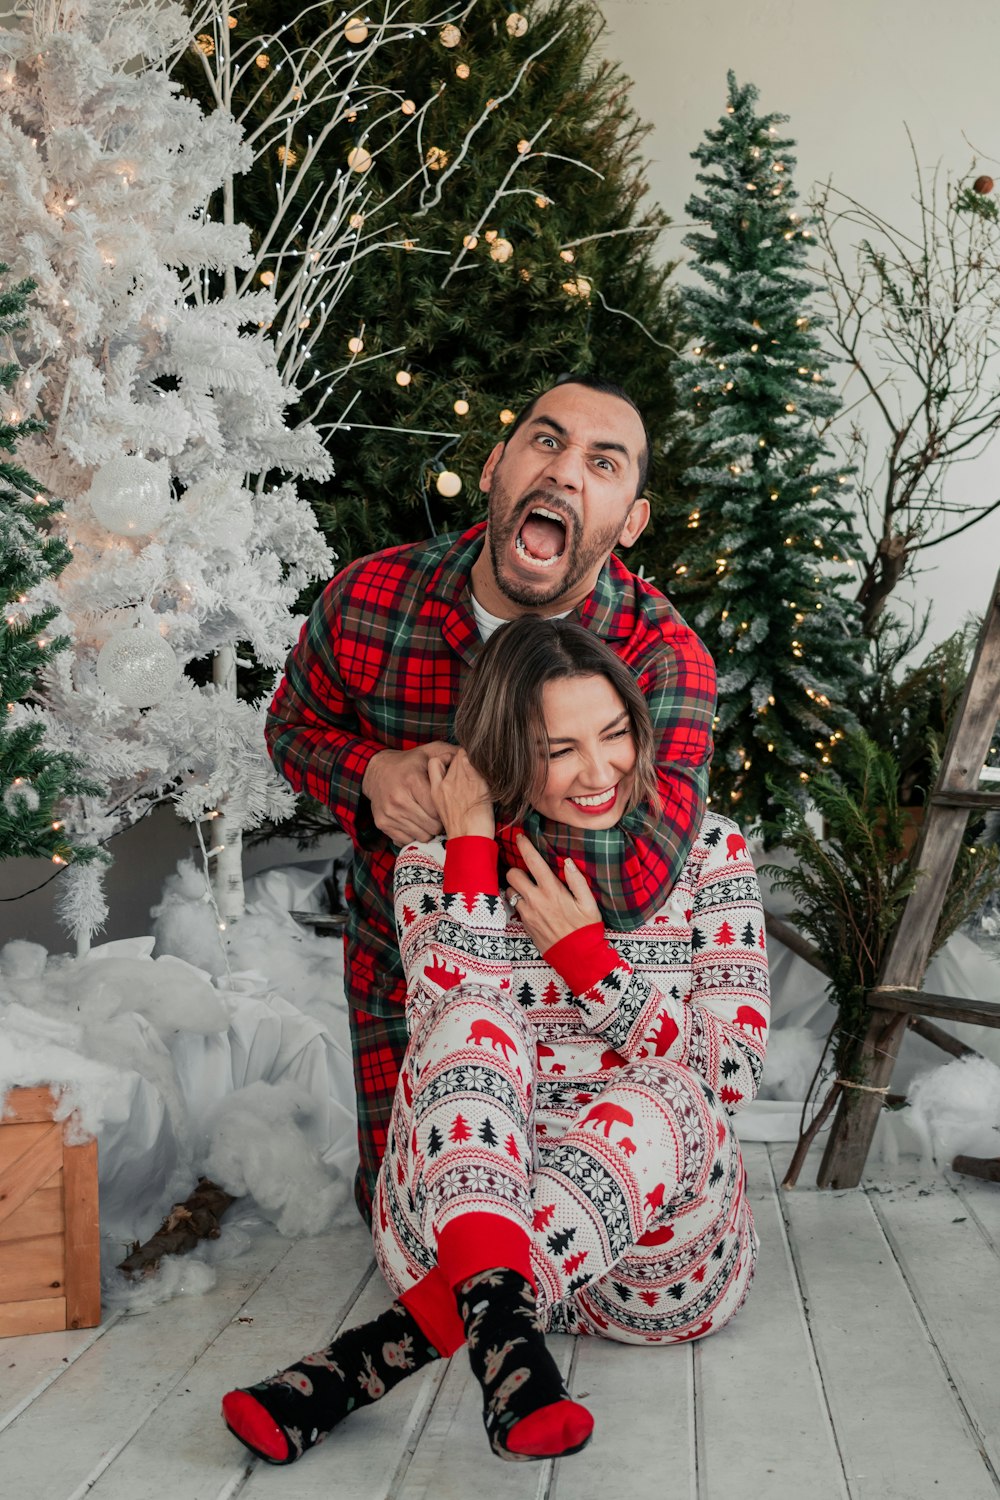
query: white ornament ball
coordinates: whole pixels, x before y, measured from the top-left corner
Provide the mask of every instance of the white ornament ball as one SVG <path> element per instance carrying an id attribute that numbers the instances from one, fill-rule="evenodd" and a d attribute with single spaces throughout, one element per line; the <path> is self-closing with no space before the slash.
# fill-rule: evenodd
<path id="1" fill-rule="evenodd" d="M 363 146 L 356 146 L 348 153 L 347 160 L 348 167 L 359 174 L 367 172 L 371 167 L 373 160 L 372 154 Z"/>
<path id="2" fill-rule="evenodd" d="M 26 778 L 18 777 L 13 780 L 3 793 L 3 804 L 9 814 L 16 817 L 28 812 L 36 812 L 40 804 L 40 797 L 33 785 Z"/>
<path id="3" fill-rule="evenodd" d="M 166 460 L 151 461 L 139 455 L 125 455 L 108 461 L 94 474 L 87 498 L 95 518 L 110 531 L 120 535 L 147 535 L 153 531 L 166 514 L 170 501 L 169 473 Z"/>
<path id="4" fill-rule="evenodd" d="M 444 497 L 453 498 L 461 492 L 462 486 L 462 478 L 453 471 L 443 470 L 436 477 L 436 489 Z"/>
<path id="5" fill-rule="evenodd" d="M 358 45 L 364 42 L 368 35 L 368 27 L 361 18 L 356 17 L 349 20 L 344 29 L 344 37 L 350 44 Z"/>
<path id="6" fill-rule="evenodd" d="M 103 646 L 97 658 L 96 672 L 99 683 L 109 695 L 126 707 L 141 708 L 152 706 L 168 695 L 180 675 L 180 668 L 173 649 L 156 631 L 144 628 L 118 630 Z"/>
<path id="7" fill-rule="evenodd" d="M 460 29 L 455 25 L 449 23 L 442 27 L 440 34 L 440 40 L 443 46 L 447 48 L 453 48 L 459 45 L 462 39 L 462 35 Z"/>
<path id="8" fill-rule="evenodd" d="M 517 12 L 513 12 L 507 16 L 506 27 L 508 32 L 511 37 L 521 37 L 528 31 L 528 21 L 525 16 Z"/>

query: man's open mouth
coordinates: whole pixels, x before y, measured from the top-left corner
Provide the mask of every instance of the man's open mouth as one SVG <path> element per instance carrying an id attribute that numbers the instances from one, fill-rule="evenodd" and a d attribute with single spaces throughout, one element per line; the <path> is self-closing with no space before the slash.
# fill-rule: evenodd
<path id="1" fill-rule="evenodd" d="M 530 565 L 541 568 L 551 567 L 563 556 L 566 546 L 567 533 L 565 521 L 556 512 L 537 505 L 530 510 L 521 527 L 515 540 L 515 546 L 518 557 Z"/>

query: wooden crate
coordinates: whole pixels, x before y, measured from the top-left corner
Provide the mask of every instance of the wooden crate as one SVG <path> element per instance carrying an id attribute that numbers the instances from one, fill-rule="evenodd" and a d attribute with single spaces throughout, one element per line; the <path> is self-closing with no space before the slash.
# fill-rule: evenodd
<path id="1" fill-rule="evenodd" d="M 67 1145 L 65 1125 L 51 1120 L 55 1101 L 47 1086 L 10 1089 L 0 1126 L 0 1337 L 97 1326 L 100 1321 L 100 1262 L 96 1140 L 80 1145 Z"/>

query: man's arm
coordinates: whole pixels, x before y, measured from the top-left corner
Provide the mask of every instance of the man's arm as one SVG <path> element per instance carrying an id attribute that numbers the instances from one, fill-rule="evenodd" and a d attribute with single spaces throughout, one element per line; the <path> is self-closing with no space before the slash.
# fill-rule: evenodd
<path id="1" fill-rule="evenodd" d="M 649 809 L 636 809 L 608 831 L 577 830 L 531 814 L 523 825 L 530 839 L 553 865 L 570 856 L 584 872 L 607 926 L 624 931 L 650 919 L 663 904 L 684 865 L 703 818 L 712 750 L 712 727 L 715 709 L 715 669 L 709 654 L 694 632 L 682 626 L 641 668 L 638 679 L 650 709 L 657 741 L 656 766 L 662 806 L 652 818 Z"/>
<path id="2" fill-rule="evenodd" d="M 354 703 L 344 685 L 337 662 L 342 574 L 322 593 L 286 662 L 285 673 L 269 709 L 265 729 L 266 742 L 276 768 L 295 789 L 326 805 L 355 844 L 378 828 L 397 844 L 433 838 L 441 830 L 430 794 L 426 765 L 431 756 L 450 756 L 454 748 L 438 742 L 408 750 L 395 750 L 362 735 Z"/>

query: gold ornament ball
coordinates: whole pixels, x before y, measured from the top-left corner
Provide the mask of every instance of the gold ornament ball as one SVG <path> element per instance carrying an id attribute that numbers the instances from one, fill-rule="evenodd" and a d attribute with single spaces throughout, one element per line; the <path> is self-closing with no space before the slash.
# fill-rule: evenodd
<path id="1" fill-rule="evenodd" d="M 499 419 L 502 424 L 509 425 L 515 421 L 517 415 L 511 410 L 505 407 L 499 414 Z"/>
<path id="2" fill-rule="evenodd" d="M 592 287 L 590 281 L 583 277 L 577 277 L 577 291 L 579 296 L 583 298 L 589 297 Z"/>
<path id="3" fill-rule="evenodd" d="M 275 272 L 267 270 L 260 273 L 259 278 L 263 286 L 270 286 L 274 283 L 275 277 Z"/>
<path id="4" fill-rule="evenodd" d="M 459 494 L 462 488 L 462 481 L 460 476 L 452 471 L 442 470 L 436 477 L 435 483 L 438 493 L 445 497 L 453 498 Z"/>
<path id="5" fill-rule="evenodd" d="M 468 234 L 463 237 L 463 245 L 465 249 L 472 251 L 478 246 L 478 237 L 473 234 Z"/>
<path id="6" fill-rule="evenodd" d="M 406 370 L 398 370 L 395 376 L 395 382 L 401 387 L 406 387 L 412 382 L 412 376 L 410 372 Z"/>
<path id="7" fill-rule="evenodd" d="M 575 254 L 573 250 L 569 249 L 560 250 L 560 258 L 569 264 L 575 260 Z"/>
<path id="8" fill-rule="evenodd" d="M 525 16 L 517 12 L 513 12 L 507 17 L 506 26 L 509 36 L 516 38 L 525 35 L 528 29 L 528 22 Z"/>
<path id="9" fill-rule="evenodd" d="M 459 78 L 465 80 L 470 76 L 471 70 L 468 64 L 461 62 L 456 65 L 455 73 Z"/>
<path id="10" fill-rule="evenodd" d="M 270 64 L 270 59 L 268 55 L 263 53 L 256 57 L 255 62 L 259 69 L 266 69 Z"/>
<path id="11" fill-rule="evenodd" d="M 346 23 L 344 30 L 345 39 L 350 43 L 356 45 L 363 43 L 368 35 L 368 27 L 360 17 L 354 17 Z"/>
<path id="12" fill-rule="evenodd" d="M 403 114 L 409 116 L 413 115 L 416 110 L 416 103 L 411 99 L 404 99 L 400 107 Z"/>
<path id="13" fill-rule="evenodd" d="M 973 190 L 980 195 L 986 195 L 992 192 L 994 187 L 994 181 L 989 175 L 981 175 L 973 182 Z"/>
<path id="14" fill-rule="evenodd" d="M 449 158 L 448 152 L 436 146 L 431 146 L 425 154 L 425 163 L 430 170 L 439 171 L 448 165 Z"/>
<path id="15" fill-rule="evenodd" d="M 562 289 L 570 296 L 578 296 L 578 286 L 576 280 L 569 280 L 562 283 Z"/>
<path id="16" fill-rule="evenodd" d="M 355 230 L 359 230 L 363 227 L 365 220 L 364 214 L 360 213 L 353 213 L 349 219 L 349 227 Z"/>
<path id="17" fill-rule="evenodd" d="M 362 146 L 355 146 L 347 155 L 347 164 L 350 169 L 360 174 L 367 172 L 371 167 L 373 160 L 371 153 Z"/>
<path id="18" fill-rule="evenodd" d="M 454 403 L 453 409 L 456 414 L 460 416 L 464 416 L 468 414 L 470 407 L 469 401 L 463 398 L 459 398 Z"/>
<path id="19" fill-rule="evenodd" d="M 505 238 L 499 237 L 492 242 L 490 253 L 491 258 L 500 263 L 504 263 L 510 258 L 513 253 L 513 246 L 511 242 Z"/>
<path id="20" fill-rule="evenodd" d="M 547 208 L 550 204 L 551 200 L 544 196 L 536 196 L 535 201 L 536 205 L 541 209 Z"/>
<path id="21" fill-rule="evenodd" d="M 526 154 L 530 149 L 530 142 L 526 139 L 521 139 L 517 144 L 517 150 L 518 154 Z"/>
<path id="22" fill-rule="evenodd" d="M 440 34 L 440 40 L 443 46 L 450 49 L 456 47 L 461 43 L 462 37 L 460 29 L 456 25 L 448 23 L 442 28 Z"/>
<path id="23" fill-rule="evenodd" d="M 215 42 L 211 35 L 207 33 L 202 33 L 197 35 L 194 45 L 207 57 L 213 56 L 215 52 Z"/>
<path id="24" fill-rule="evenodd" d="M 351 337 L 348 341 L 348 348 L 351 354 L 358 355 L 364 351 L 364 342 L 361 337 L 356 335 Z"/>

